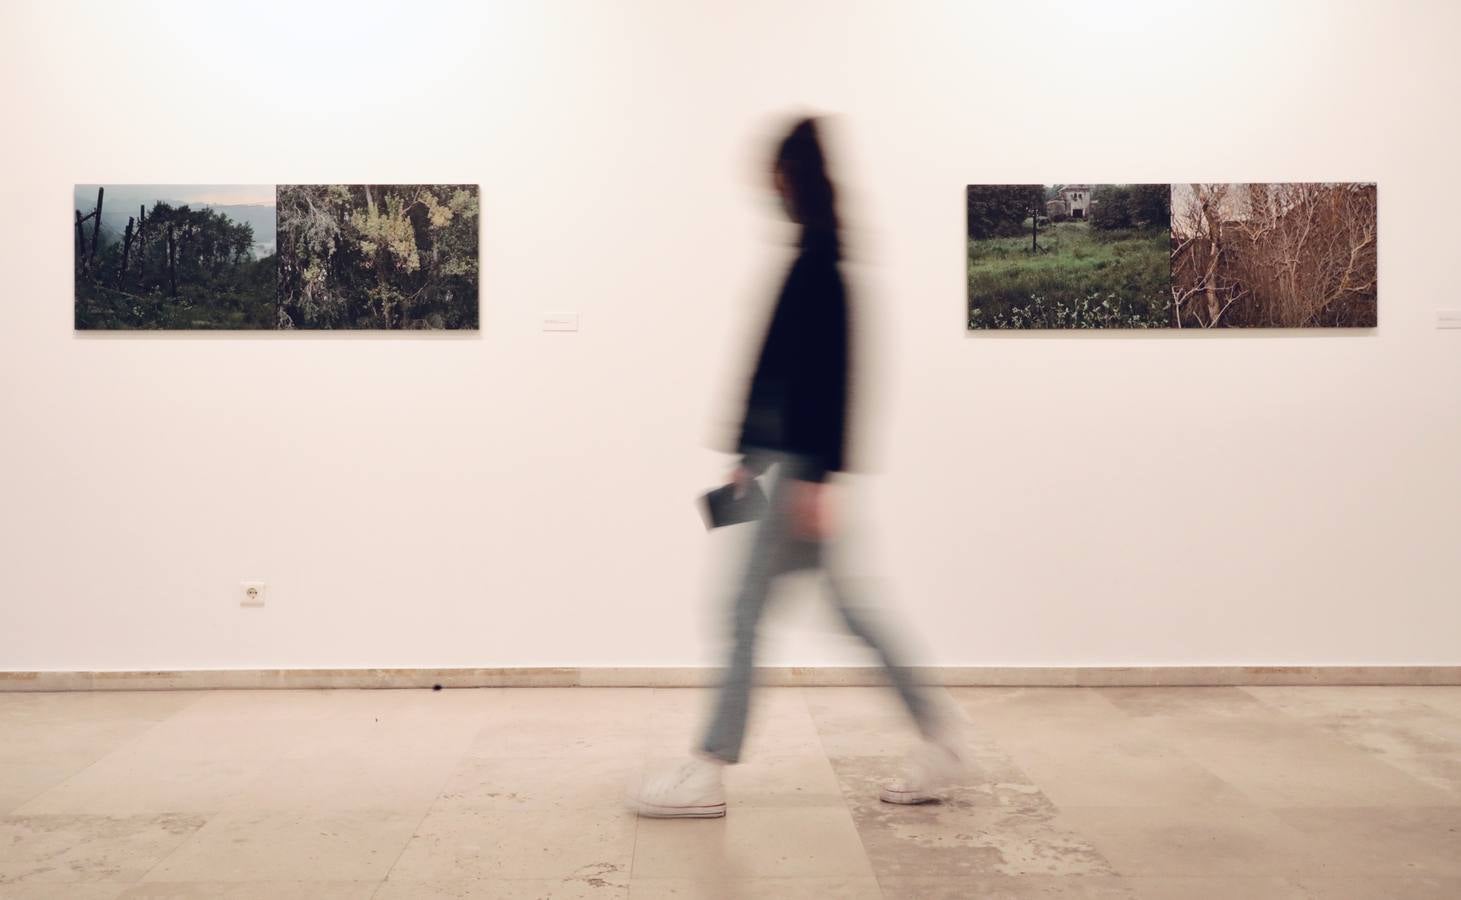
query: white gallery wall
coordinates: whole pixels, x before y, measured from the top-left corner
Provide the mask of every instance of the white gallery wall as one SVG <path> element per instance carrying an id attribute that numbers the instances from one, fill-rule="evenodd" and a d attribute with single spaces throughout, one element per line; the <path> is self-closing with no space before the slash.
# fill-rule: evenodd
<path id="1" fill-rule="evenodd" d="M 714 665 L 726 577 L 741 535 L 704 533 L 691 499 L 725 473 L 730 458 L 717 450 L 788 248 L 760 177 L 769 131 L 791 111 L 835 112 L 868 370 L 860 383 L 867 467 L 842 493 L 865 541 L 854 559 L 921 634 L 922 662 L 945 665 L 1461 664 L 1461 331 L 1436 329 L 1437 309 L 1461 309 L 1456 264 L 1460 4 L 1448 2 L 653 2 L 18 3 L 4 7 L 0 219 L 0 670 L 413 666 Z M 964 187 L 968 182 L 1374 180 L 1380 184 L 1380 328 L 1361 332 L 998 334 L 965 332 Z M 129 183 L 473 182 L 483 197 L 481 332 L 469 334 L 83 334 L 72 331 L 72 184 Z M 799 586 L 762 661 L 812 665 L 862 662 Z M 546 312 L 579 312 L 579 333 L 543 333 Z M 240 608 L 240 580 L 268 582 L 265 608 Z"/>

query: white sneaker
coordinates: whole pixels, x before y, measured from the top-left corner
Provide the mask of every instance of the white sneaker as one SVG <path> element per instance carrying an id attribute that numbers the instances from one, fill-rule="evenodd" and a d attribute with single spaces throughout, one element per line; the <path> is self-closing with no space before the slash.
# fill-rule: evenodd
<path id="1" fill-rule="evenodd" d="M 726 811 L 725 795 L 722 776 L 724 763 L 696 755 L 678 764 L 649 773 L 645 776 L 637 792 L 630 797 L 630 804 L 641 816 L 661 818 L 711 818 L 724 816 Z"/>
<path id="2" fill-rule="evenodd" d="M 881 789 L 880 798 L 884 802 L 907 805 L 938 801 L 965 771 L 966 766 L 960 745 L 950 741 L 939 740 L 925 742 L 909 755 L 903 774 L 885 784 Z"/>

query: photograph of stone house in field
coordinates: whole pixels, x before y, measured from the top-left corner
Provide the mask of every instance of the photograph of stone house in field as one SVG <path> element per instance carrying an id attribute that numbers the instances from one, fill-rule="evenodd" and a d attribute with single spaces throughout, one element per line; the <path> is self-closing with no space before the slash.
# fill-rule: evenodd
<path id="1" fill-rule="evenodd" d="M 1170 301 L 1171 190 L 1169 184 L 969 185 L 966 192 L 967 234 L 966 250 L 967 326 L 971 330 L 999 329 L 1165 328 L 1171 326 Z"/>

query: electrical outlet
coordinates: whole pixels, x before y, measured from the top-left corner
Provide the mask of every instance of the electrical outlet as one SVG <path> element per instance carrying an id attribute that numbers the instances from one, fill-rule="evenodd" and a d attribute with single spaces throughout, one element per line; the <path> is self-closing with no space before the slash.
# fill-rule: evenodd
<path id="1" fill-rule="evenodd" d="M 1439 329 L 1461 329 L 1461 309 L 1438 309 L 1436 312 L 1437 317 L 1436 326 Z"/>
<path id="2" fill-rule="evenodd" d="M 263 607 L 266 601 L 267 585 L 261 581 L 246 581 L 240 583 L 240 606 L 247 607 Z"/>

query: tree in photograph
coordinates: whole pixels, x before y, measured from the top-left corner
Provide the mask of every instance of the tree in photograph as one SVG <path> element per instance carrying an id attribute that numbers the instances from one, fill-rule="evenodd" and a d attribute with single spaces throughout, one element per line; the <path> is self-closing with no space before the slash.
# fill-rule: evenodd
<path id="1" fill-rule="evenodd" d="M 1171 217 L 1170 187 L 1165 184 L 1112 184 L 1099 186 L 1092 195 L 1091 222 L 1096 229 L 1107 230 L 1138 228 L 1168 228 Z"/>
<path id="2" fill-rule="evenodd" d="M 1133 228 L 1135 224 L 1131 191 L 1126 185 L 1101 185 L 1092 192 L 1091 202 L 1090 220 L 1092 227 L 1104 231 Z"/>
<path id="3" fill-rule="evenodd" d="M 1290 327 L 1325 325 L 1373 325 L 1377 280 L 1377 219 L 1376 196 L 1374 185 L 1295 183 L 1250 186 L 1249 213 L 1239 226 L 1247 243 L 1242 272 L 1265 301 L 1263 312 L 1272 323 Z"/>
<path id="4" fill-rule="evenodd" d="M 1172 290 L 1175 322 L 1178 327 L 1260 326 L 1283 327 L 1342 326 L 1372 327 L 1376 323 L 1377 227 L 1376 192 L 1373 184 L 1294 183 L 1290 184 L 1198 184 L 1188 186 L 1183 207 L 1174 217 L 1172 247 Z"/>
<path id="5" fill-rule="evenodd" d="M 125 229 L 118 281 L 119 285 L 125 282 L 130 255 L 134 237 L 134 229 L 135 219 L 129 216 Z"/>
<path id="6" fill-rule="evenodd" d="M 1172 301 L 1174 324 L 1179 328 L 1189 324 L 1210 328 L 1225 324 L 1224 317 L 1232 307 L 1249 293 L 1221 265 L 1226 250 L 1230 256 L 1229 235 L 1225 230 L 1230 184 L 1192 184 L 1192 200 L 1182 215 L 1172 219 Z"/>
<path id="7" fill-rule="evenodd" d="M 1130 201 L 1132 218 L 1140 227 L 1161 228 L 1169 227 L 1171 218 L 1171 189 L 1169 184 L 1135 184 L 1130 186 Z"/>
<path id="8" fill-rule="evenodd" d="M 1043 184 L 1027 185 L 972 185 L 967 188 L 966 197 L 967 237 L 973 241 L 994 237 L 1009 237 L 1023 233 L 1026 218 L 1039 216 L 1044 208 L 1045 190 Z"/>
<path id="9" fill-rule="evenodd" d="M 1129 188 L 1119 185 L 1108 185 L 1097 189 L 1093 194 L 1089 216 L 1092 226 L 1099 230 L 1106 231 L 1131 228 L 1135 225 Z"/>
<path id="10" fill-rule="evenodd" d="M 96 204 L 91 213 L 83 216 L 80 210 L 75 210 L 76 252 L 75 264 L 78 271 L 89 273 L 94 269 L 96 253 L 101 237 L 101 228 L 104 194 L 104 187 L 98 187 Z M 89 247 L 85 235 L 85 226 L 88 221 L 92 222 L 92 237 Z"/>
<path id="11" fill-rule="evenodd" d="M 146 231 L 147 219 L 145 205 L 140 205 L 139 210 L 138 226 L 137 275 L 138 280 L 137 285 L 139 289 L 145 286 L 145 280 L 146 276 L 145 267 L 147 244 Z"/>
<path id="12" fill-rule="evenodd" d="M 175 225 L 169 221 L 167 228 L 167 267 L 169 283 L 169 296 L 176 297 L 177 293 L 176 264 L 177 254 L 177 246 L 175 238 Z"/>
<path id="13" fill-rule="evenodd" d="M 478 197 L 474 185 L 294 185 L 278 189 L 280 328 L 476 328 L 477 242 Z"/>
<path id="14" fill-rule="evenodd" d="M 346 298 L 340 291 L 330 291 L 328 275 L 330 262 L 340 242 L 341 228 L 351 201 L 349 187 L 342 185 L 303 185 L 278 188 L 276 195 L 279 249 L 279 327 L 286 328 L 307 322 L 345 322 L 348 311 Z"/>
<path id="15" fill-rule="evenodd" d="M 120 234 L 92 227 L 89 242 L 81 226 L 98 215 L 100 207 L 88 214 L 75 211 L 81 260 L 76 273 L 76 322 L 78 328 L 256 328 L 273 326 L 275 293 L 273 256 L 255 260 L 253 227 L 210 208 L 194 209 L 157 200 L 149 210 L 143 203 L 136 218 L 129 217 Z"/>
<path id="16" fill-rule="evenodd" d="M 104 194 L 104 187 L 98 187 L 96 206 L 93 215 L 92 241 L 89 250 L 87 266 L 88 270 L 94 270 L 95 266 L 96 253 L 100 240 Z"/>

